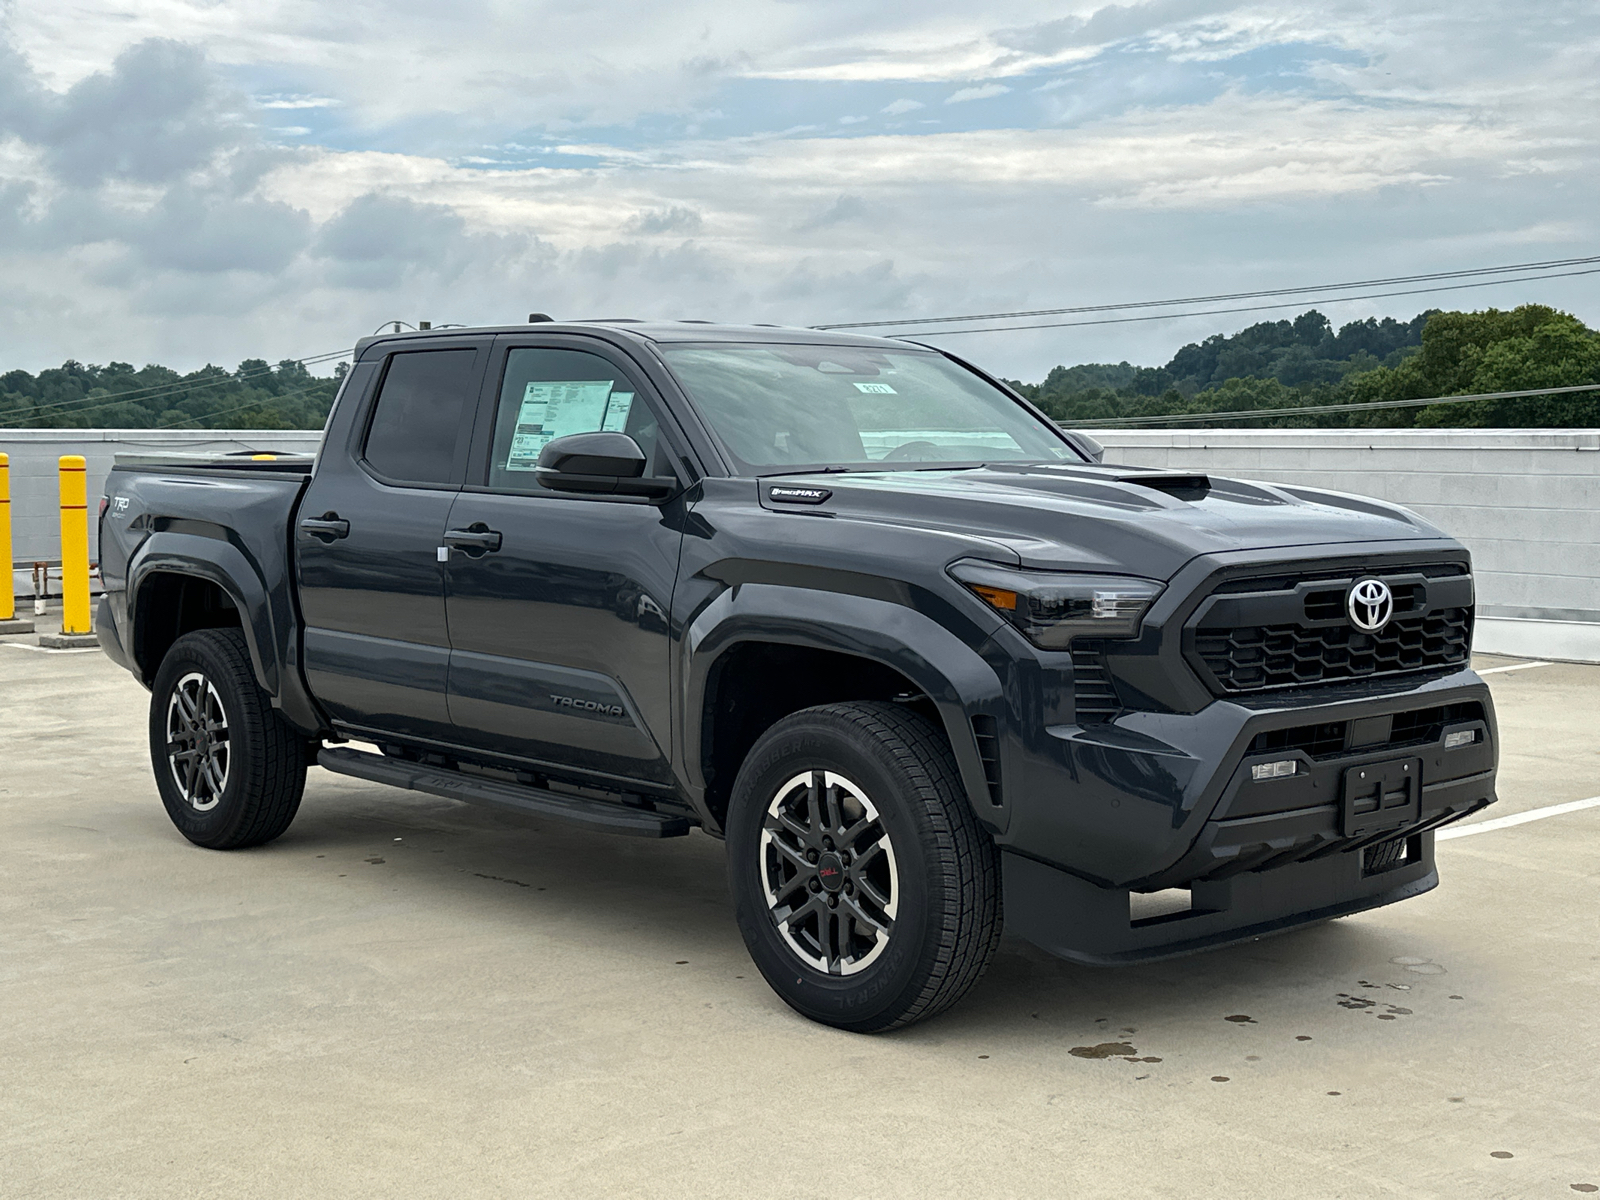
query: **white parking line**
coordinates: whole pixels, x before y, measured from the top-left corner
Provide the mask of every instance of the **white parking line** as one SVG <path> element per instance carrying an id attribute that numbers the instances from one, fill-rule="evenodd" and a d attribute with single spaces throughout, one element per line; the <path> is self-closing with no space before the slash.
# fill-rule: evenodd
<path id="1" fill-rule="evenodd" d="M 1588 798 L 1534 809 L 1473 824 L 1445 829 L 1436 833 L 1436 841 L 1463 837 L 1515 826 L 1546 818 L 1600 806 L 1600 796 Z"/>
<path id="2" fill-rule="evenodd" d="M 49 654 L 73 654 L 104 653 L 99 647 L 67 648 L 59 649 L 43 647 L 31 644 L 19 642 L 0 642 L 0 645 L 6 645 L 25 650 Z"/>
<path id="3" fill-rule="evenodd" d="M 1551 663 L 1542 661 L 1529 662 L 1486 669 L 1477 672 L 1480 676 L 1506 672 L 1517 671 L 1552 665 Z"/>

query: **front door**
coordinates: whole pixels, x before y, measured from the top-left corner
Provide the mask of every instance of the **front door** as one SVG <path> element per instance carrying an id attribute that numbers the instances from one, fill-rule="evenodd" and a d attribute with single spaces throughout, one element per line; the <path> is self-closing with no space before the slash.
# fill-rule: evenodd
<path id="1" fill-rule="evenodd" d="M 669 783 L 670 706 L 668 617 L 682 535 L 674 520 L 681 500 L 658 506 L 627 498 L 565 495 L 542 488 L 532 476 L 540 448 L 553 437 L 604 429 L 628 433 L 647 451 L 655 474 L 674 474 L 653 399 L 639 374 L 620 355 L 586 338 L 518 342 L 505 338 L 489 368 L 500 383 L 484 462 L 469 464 L 468 482 L 449 514 L 446 604 L 452 648 L 448 704 L 459 742 L 543 765 L 626 781 Z"/>
<path id="2" fill-rule="evenodd" d="M 448 513 L 461 484 L 488 338 L 436 348 L 401 350 L 386 357 L 373 398 L 359 415 L 347 445 L 325 445 L 316 475 L 301 505 L 294 530 L 300 603 L 304 625 L 304 668 L 312 691 L 336 723 L 350 731 L 446 741 L 451 735 L 446 690 L 449 651 L 440 550 Z"/>

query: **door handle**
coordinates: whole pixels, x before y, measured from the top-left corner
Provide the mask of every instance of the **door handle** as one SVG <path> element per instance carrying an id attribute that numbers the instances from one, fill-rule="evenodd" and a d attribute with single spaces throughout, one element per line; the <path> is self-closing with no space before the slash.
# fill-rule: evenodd
<path id="1" fill-rule="evenodd" d="M 442 537 L 445 545 L 458 549 L 475 556 L 500 550 L 502 543 L 502 534 L 498 531 L 490 530 L 483 522 L 476 522 L 467 528 L 447 530 Z"/>
<path id="2" fill-rule="evenodd" d="M 335 540 L 347 537 L 350 531 L 350 525 L 348 521 L 338 517 L 337 512 L 326 512 L 321 518 L 305 518 L 300 521 L 299 528 L 304 532 L 321 540 L 326 544 L 330 544 Z"/>

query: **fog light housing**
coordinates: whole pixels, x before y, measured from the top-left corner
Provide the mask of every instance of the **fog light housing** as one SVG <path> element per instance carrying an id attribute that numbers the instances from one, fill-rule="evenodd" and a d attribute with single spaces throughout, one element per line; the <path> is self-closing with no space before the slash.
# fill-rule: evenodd
<path id="1" fill-rule="evenodd" d="M 1453 749 L 1477 743 L 1478 737 L 1477 730 L 1458 730 L 1446 734 L 1444 740 L 1445 749 Z"/>
<path id="2" fill-rule="evenodd" d="M 1264 763 L 1252 764 L 1251 769 L 1252 780 L 1259 781 L 1291 777 L 1297 773 L 1297 761 L 1293 759 L 1288 759 Z"/>

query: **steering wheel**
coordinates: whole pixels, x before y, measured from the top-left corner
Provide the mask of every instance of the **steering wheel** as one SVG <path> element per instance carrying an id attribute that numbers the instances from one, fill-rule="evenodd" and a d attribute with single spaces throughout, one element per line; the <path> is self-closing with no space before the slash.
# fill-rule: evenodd
<path id="1" fill-rule="evenodd" d="M 918 460 L 923 457 L 926 451 L 933 451 L 936 459 L 940 448 L 931 441 L 926 439 L 909 441 L 898 446 L 885 455 L 881 462 Z"/>

